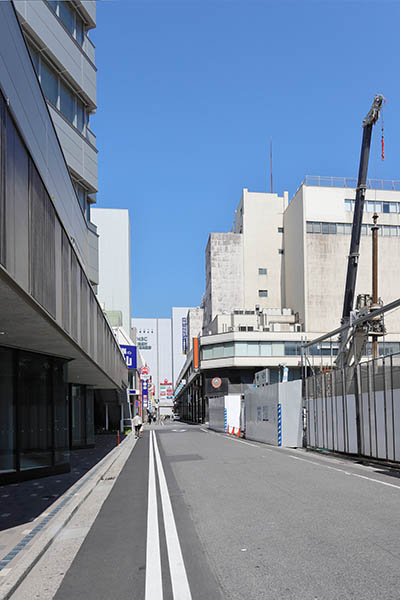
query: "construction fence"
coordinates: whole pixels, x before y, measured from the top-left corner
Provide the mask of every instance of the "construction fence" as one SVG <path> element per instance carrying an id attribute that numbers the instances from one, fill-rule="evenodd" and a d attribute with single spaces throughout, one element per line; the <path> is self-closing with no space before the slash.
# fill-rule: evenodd
<path id="1" fill-rule="evenodd" d="M 327 367 L 304 379 L 303 393 L 306 412 L 306 445 L 311 448 L 361 455 L 367 457 L 392 461 L 400 461 L 400 352 L 360 363 L 350 376 L 347 370 Z"/>

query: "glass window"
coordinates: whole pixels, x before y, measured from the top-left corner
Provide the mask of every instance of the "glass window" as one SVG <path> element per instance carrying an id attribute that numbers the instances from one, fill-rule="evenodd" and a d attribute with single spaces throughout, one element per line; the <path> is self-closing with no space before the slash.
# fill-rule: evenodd
<path id="1" fill-rule="evenodd" d="M 55 464 L 61 464 L 68 463 L 70 459 L 69 444 L 69 416 L 66 377 L 66 365 L 64 361 L 53 359 L 53 371 L 54 377 L 53 381 L 54 411 L 54 435 L 55 457 Z"/>
<path id="2" fill-rule="evenodd" d="M 345 210 L 347 211 L 351 211 L 352 209 L 352 201 L 346 199 L 345 202 Z"/>
<path id="3" fill-rule="evenodd" d="M 202 356 L 203 360 L 213 359 L 213 346 L 211 345 L 208 346 L 204 346 L 202 350 Z"/>
<path id="4" fill-rule="evenodd" d="M 383 204 L 383 213 L 389 213 L 389 203 L 385 202 Z"/>
<path id="5" fill-rule="evenodd" d="M 290 356 L 295 356 L 299 354 L 299 350 L 298 345 L 296 342 L 285 342 L 285 355 Z"/>
<path id="6" fill-rule="evenodd" d="M 322 225 L 322 233 L 325 234 L 329 234 L 329 223 L 324 223 L 320 224 Z"/>
<path id="7" fill-rule="evenodd" d="M 65 83 L 61 82 L 60 89 L 60 109 L 62 113 L 73 125 L 75 116 L 75 97 L 64 84 Z"/>
<path id="8" fill-rule="evenodd" d="M 311 225 L 313 225 L 313 233 L 321 233 L 321 223 L 317 222 L 315 222 Z"/>
<path id="9" fill-rule="evenodd" d="M 247 356 L 247 342 L 235 342 L 235 355 L 238 356 Z"/>
<path id="10" fill-rule="evenodd" d="M 39 53 L 33 46 L 29 46 L 30 52 L 35 69 L 37 74 L 39 73 Z"/>
<path id="11" fill-rule="evenodd" d="M 395 226 L 390 226 L 390 236 L 395 237 L 393 236 L 397 236 L 397 227 Z"/>
<path id="12" fill-rule="evenodd" d="M 275 356 L 284 356 L 285 354 L 285 343 L 283 342 L 273 342 L 272 345 L 272 355 Z"/>
<path id="13" fill-rule="evenodd" d="M 329 233 L 332 234 L 336 234 L 336 224 L 334 223 L 329 223 Z"/>
<path id="14" fill-rule="evenodd" d="M 392 213 L 397 213 L 398 211 L 398 203 L 394 202 L 390 202 L 392 203 L 389 203 L 389 212 Z"/>
<path id="15" fill-rule="evenodd" d="M 258 270 L 258 274 L 261 275 L 267 275 L 267 269 L 265 268 L 259 268 Z"/>
<path id="16" fill-rule="evenodd" d="M 375 210 L 374 206 L 374 202 L 370 201 L 367 201 L 365 205 L 366 207 L 366 211 L 369 212 L 373 213 Z"/>
<path id="17" fill-rule="evenodd" d="M 76 125 L 78 129 L 81 133 L 84 131 L 85 117 L 85 110 L 84 105 L 78 98 L 77 100 L 77 125 Z"/>
<path id="18" fill-rule="evenodd" d="M 14 471 L 16 467 L 15 460 L 16 443 L 15 436 L 16 421 L 14 395 L 14 351 L 4 348 L 0 348 L 0 450 L 0 472 Z"/>
<path id="19" fill-rule="evenodd" d="M 228 343 L 226 343 L 223 345 L 224 353 L 223 352 L 224 357 L 233 357 L 234 355 L 234 343 L 232 342 Z"/>
<path id="20" fill-rule="evenodd" d="M 283 233 L 284 232 L 284 228 L 282 227 L 278 227 L 278 233 Z"/>
<path id="21" fill-rule="evenodd" d="M 268 290 L 258 290 L 258 296 L 261 297 L 268 297 Z"/>
<path id="22" fill-rule="evenodd" d="M 223 344 L 216 344 L 214 347 L 213 354 L 213 358 L 222 358 L 224 355 L 224 348 Z"/>
<path id="23" fill-rule="evenodd" d="M 345 233 L 347 234 L 351 234 L 352 228 L 352 224 L 346 224 L 344 225 L 345 229 Z"/>
<path id="24" fill-rule="evenodd" d="M 284 254 L 284 250 L 282 249 L 278 249 L 278 253 L 280 254 Z"/>
<path id="25" fill-rule="evenodd" d="M 42 60 L 41 65 L 40 77 L 42 89 L 45 96 L 53 105 L 57 107 L 58 101 L 58 79 L 56 74 L 53 69 Z"/>
<path id="26" fill-rule="evenodd" d="M 77 15 L 76 16 L 76 35 L 75 35 L 77 42 L 81 45 L 79 46 L 83 46 L 84 38 L 84 27 L 82 19 Z"/>
<path id="27" fill-rule="evenodd" d="M 260 352 L 259 351 L 259 342 L 247 342 L 247 356 L 249 356 L 254 357 L 259 356 Z"/>
<path id="28" fill-rule="evenodd" d="M 365 224 L 364 223 L 361 227 L 361 235 L 367 235 L 367 225 Z"/>
<path id="29" fill-rule="evenodd" d="M 383 212 L 382 211 L 382 203 L 380 202 L 376 202 L 375 205 L 375 211 L 379 213 Z"/>
<path id="30" fill-rule="evenodd" d="M 47 0 L 49 5 L 56 14 L 57 12 L 58 0 Z"/>
<path id="31" fill-rule="evenodd" d="M 263 356 L 271 356 L 272 354 L 272 349 L 271 342 L 260 342 L 260 355 Z"/>
<path id="32" fill-rule="evenodd" d="M 18 397 L 20 409 L 20 443 L 21 449 L 20 466 L 21 470 L 46 467 L 52 465 L 52 438 L 53 430 L 51 379 L 51 361 L 46 357 L 20 351 L 19 356 L 18 389 Z"/>
<path id="33" fill-rule="evenodd" d="M 345 232 L 345 228 L 344 224 L 342 224 L 338 223 L 336 226 L 337 230 L 337 234 L 344 234 Z"/>
<path id="34" fill-rule="evenodd" d="M 386 237 L 390 235 L 390 227 L 385 225 L 384 227 L 383 225 L 383 235 Z"/>
<path id="35" fill-rule="evenodd" d="M 313 231 L 313 223 L 311 222 L 307 222 L 306 225 L 307 230 L 306 228 L 307 233 L 312 233 Z"/>
<path id="36" fill-rule="evenodd" d="M 69 6 L 69 2 L 65 0 L 60 0 L 59 5 L 59 16 L 61 20 L 70 33 L 74 36 L 75 22 L 75 14 L 73 9 Z"/>

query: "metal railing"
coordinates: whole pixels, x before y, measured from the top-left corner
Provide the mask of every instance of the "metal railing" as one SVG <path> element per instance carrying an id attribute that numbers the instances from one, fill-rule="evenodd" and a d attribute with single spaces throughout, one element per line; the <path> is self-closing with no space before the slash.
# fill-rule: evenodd
<path id="1" fill-rule="evenodd" d="M 302 184 L 308 186 L 326 187 L 349 188 L 355 189 L 357 186 L 357 179 L 353 177 L 316 176 L 308 175 L 303 180 Z M 400 180 L 369 179 L 367 181 L 367 189 L 394 191 L 400 191 Z"/>

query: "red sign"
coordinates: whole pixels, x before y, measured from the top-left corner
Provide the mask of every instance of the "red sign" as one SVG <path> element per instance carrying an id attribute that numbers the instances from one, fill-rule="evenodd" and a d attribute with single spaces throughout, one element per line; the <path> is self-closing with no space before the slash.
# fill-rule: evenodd
<path id="1" fill-rule="evenodd" d="M 143 366 L 140 371 L 141 374 L 144 375 L 149 375 L 150 373 L 150 368 L 147 366 Z"/>
<path id="2" fill-rule="evenodd" d="M 221 387 L 222 383 L 222 381 L 220 377 L 214 377 L 211 382 L 211 384 L 214 389 L 218 389 Z"/>

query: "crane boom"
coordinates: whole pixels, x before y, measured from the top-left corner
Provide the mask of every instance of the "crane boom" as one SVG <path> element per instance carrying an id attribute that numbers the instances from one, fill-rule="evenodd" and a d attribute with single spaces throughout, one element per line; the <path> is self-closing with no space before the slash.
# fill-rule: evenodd
<path id="1" fill-rule="evenodd" d="M 341 324 L 347 324 L 350 320 L 350 313 L 353 309 L 357 275 L 361 230 L 366 190 L 367 177 L 372 131 L 373 125 L 377 122 L 382 104 L 385 98 L 381 95 L 377 94 L 374 99 L 373 103 L 370 110 L 363 121 L 363 134 L 358 177 L 354 212 L 350 247 L 345 288 L 343 310 Z"/>

